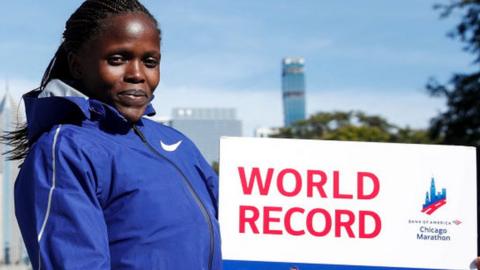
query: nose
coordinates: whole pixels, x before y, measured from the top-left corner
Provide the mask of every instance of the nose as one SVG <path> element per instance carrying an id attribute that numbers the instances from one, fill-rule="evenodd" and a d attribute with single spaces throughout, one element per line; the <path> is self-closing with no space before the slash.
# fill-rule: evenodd
<path id="1" fill-rule="evenodd" d="M 124 79 L 126 82 L 133 83 L 142 83 L 145 81 L 145 77 L 141 62 L 142 61 L 132 60 L 128 63 L 125 73 Z"/>

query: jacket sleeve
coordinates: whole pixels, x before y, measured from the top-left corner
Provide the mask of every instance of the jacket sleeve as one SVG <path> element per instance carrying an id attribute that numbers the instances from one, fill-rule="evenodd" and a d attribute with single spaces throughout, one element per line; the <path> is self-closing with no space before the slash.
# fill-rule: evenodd
<path id="1" fill-rule="evenodd" d="M 107 230 L 100 201 L 97 196 L 99 187 L 96 180 L 97 176 L 92 168 L 93 163 L 86 155 L 79 142 L 62 135 L 61 125 L 46 136 L 42 136 L 32 148 L 21 169 L 15 185 L 15 212 L 33 268 L 34 269 L 110 269 L 110 259 Z"/>

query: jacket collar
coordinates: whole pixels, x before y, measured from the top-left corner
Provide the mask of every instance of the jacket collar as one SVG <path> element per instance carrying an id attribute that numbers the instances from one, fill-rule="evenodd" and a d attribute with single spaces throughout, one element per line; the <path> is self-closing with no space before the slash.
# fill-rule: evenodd
<path id="1" fill-rule="evenodd" d="M 63 123 L 71 119 L 87 119 L 92 120 L 100 118 L 100 119 L 117 120 L 128 124 L 128 120 L 123 116 L 112 106 L 104 103 L 95 99 L 91 99 L 79 91 L 63 81 L 58 79 L 53 79 L 47 84 L 43 90 L 39 89 L 34 90 L 24 95 L 23 97 L 25 104 L 28 129 L 28 139 L 30 140 L 37 137 L 39 134 L 57 124 Z M 144 115 L 153 116 L 155 111 L 150 103 L 145 110 Z"/>

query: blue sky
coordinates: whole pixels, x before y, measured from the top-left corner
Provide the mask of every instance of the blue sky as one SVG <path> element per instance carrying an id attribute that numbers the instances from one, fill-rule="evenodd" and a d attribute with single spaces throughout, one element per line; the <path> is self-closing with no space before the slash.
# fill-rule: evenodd
<path id="1" fill-rule="evenodd" d="M 462 51 L 462 43 L 447 38 L 446 34 L 457 22 L 458 18 L 440 20 L 438 11 L 433 10 L 432 5 L 443 1 L 417 0 L 392 1 L 378 0 L 357 1 L 285 0 L 252 0 L 232 1 L 210 0 L 146 0 L 142 1 L 157 18 L 163 31 L 161 84 L 157 90 L 154 105 L 160 115 L 168 116 L 173 107 L 236 107 L 239 117 L 244 123 L 244 135 L 251 135 L 254 128 L 262 126 L 280 126 L 282 122 L 280 66 L 281 59 L 286 56 L 304 56 L 306 61 L 307 107 L 309 113 L 320 111 L 359 109 L 371 114 L 381 114 L 393 123 L 415 127 L 427 127 L 429 119 L 444 108 L 444 100 L 429 98 L 424 88 L 428 78 L 432 76 L 446 82 L 452 73 L 472 69 L 472 57 Z M 18 100 L 23 92 L 38 85 L 43 71 L 59 44 L 65 21 L 82 0 L 51 0 L 47 1 L 19 0 L 3 3 L 0 19 L 0 59 L 0 80 L 4 86 L 7 78 L 13 95 Z"/>

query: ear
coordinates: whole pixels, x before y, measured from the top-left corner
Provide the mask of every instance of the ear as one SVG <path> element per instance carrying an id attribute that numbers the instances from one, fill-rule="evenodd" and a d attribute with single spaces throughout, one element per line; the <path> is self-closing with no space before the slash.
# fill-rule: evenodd
<path id="1" fill-rule="evenodd" d="M 81 62 L 79 57 L 78 54 L 76 54 L 71 52 L 69 53 L 68 54 L 68 63 L 71 75 L 73 76 L 73 78 L 77 80 L 82 78 L 83 74 Z"/>

